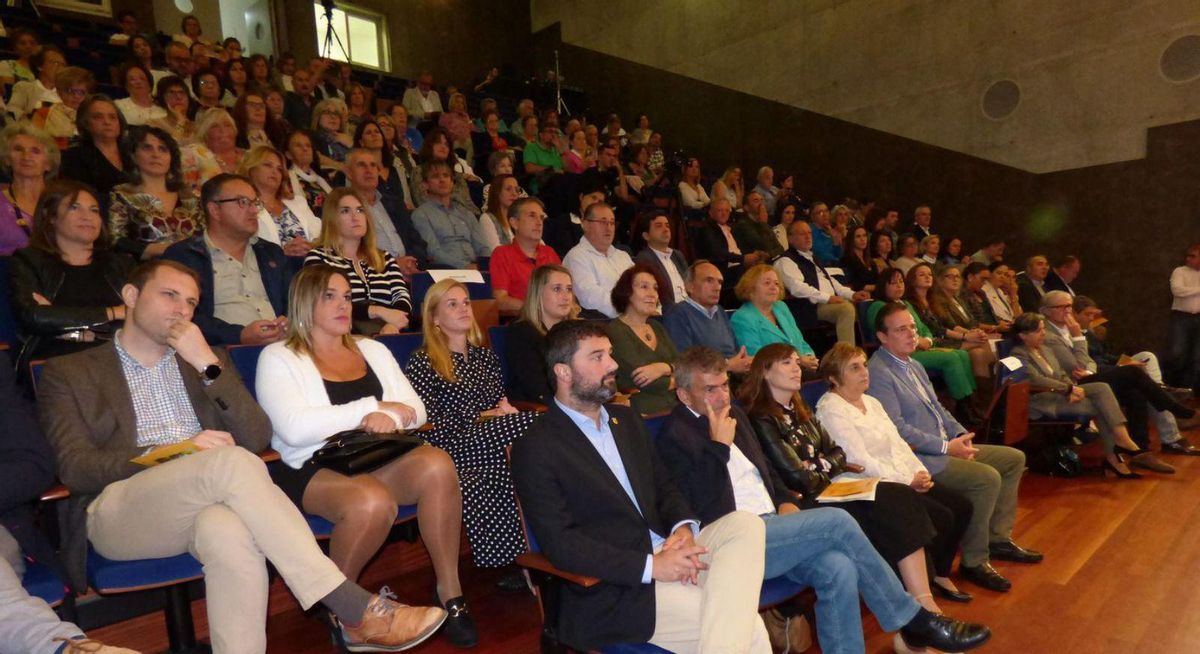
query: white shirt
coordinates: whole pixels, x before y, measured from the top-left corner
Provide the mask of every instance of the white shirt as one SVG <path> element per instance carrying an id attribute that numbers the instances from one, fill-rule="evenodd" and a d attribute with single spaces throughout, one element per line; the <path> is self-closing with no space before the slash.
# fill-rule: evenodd
<path id="1" fill-rule="evenodd" d="M 1187 266 L 1179 266 L 1172 273 L 1170 277 L 1170 287 L 1173 297 L 1172 310 L 1195 314 L 1200 313 L 1200 272 Z"/>
<path id="2" fill-rule="evenodd" d="M 736 509 L 749 512 L 757 515 L 774 514 L 776 510 L 759 471 L 749 459 L 744 455 L 736 444 L 730 444 L 730 455 L 727 467 L 734 495 Z"/>
<path id="3" fill-rule="evenodd" d="M 998 319 L 1009 322 L 1013 321 L 1015 317 L 1013 313 L 1011 302 L 1006 294 L 995 287 L 988 282 L 984 282 L 982 289 L 985 296 L 991 308 L 993 313 Z"/>
<path id="4" fill-rule="evenodd" d="M 668 276 L 668 280 L 673 289 L 674 297 L 677 302 L 682 300 L 687 297 L 686 287 L 683 279 L 671 257 L 673 250 L 669 248 L 664 252 L 651 248 L 651 250 L 659 259 Z"/>
<path id="5" fill-rule="evenodd" d="M 292 198 L 281 200 L 285 208 L 290 210 L 298 220 L 305 233 L 305 238 L 310 241 L 316 241 L 320 235 L 321 227 L 321 221 L 313 212 L 302 193 L 297 193 Z M 259 211 L 257 237 L 282 246 L 278 225 L 265 207 Z"/>
<path id="6" fill-rule="evenodd" d="M 13 87 L 11 97 L 7 105 L 9 112 L 18 118 L 27 117 L 45 104 L 55 104 L 63 102 L 55 89 L 47 89 L 39 80 L 17 82 Z"/>
<path id="7" fill-rule="evenodd" d="M 152 121 L 166 118 L 168 114 L 165 109 L 157 105 L 153 104 L 149 107 L 144 107 L 135 103 L 131 97 L 117 99 L 114 103 L 129 125 L 146 125 Z"/>
<path id="8" fill-rule="evenodd" d="M 845 452 L 846 460 L 864 467 L 863 477 L 878 477 L 883 480 L 909 485 L 916 473 L 927 470 L 901 436 L 879 401 L 868 395 L 861 397 L 867 410 L 865 414 L 836 393 L 827 391 L 818 402 L 816 415 L 821 424 L 835 441 Z"/>
<path id="9" fill-rule="evenodd" d="M 603 254 L 593 246 L 584 235 L 580 240 L 579 244 L 572 248 L 563 259 L 563 264 L 572 272 L 575 294 L 582 308 L 598 311 L 610 318 L 616 318 L 617 312 L 611 303 L 611 292 L 619 276 L 627 269 L 634 265 L 630 255 L 612 245 Z"/>
<path id="10" fill-rule="evenodd" d="M 774 264 L 774 269 L 787 289 L 794 297 L 806 299 L 815 304 L 827 304 L 832 296 L 836 295 L 850 301 L 853 297 L 854 291 L 844 286 L 823 271 L 820 265 L 817 270 L 818 286 L 814 287 L 808 284 L 796 263 L 786 256 L 780 256 Z M 800 255 L 815 263 L 812 252 L 797 251 Z"/>

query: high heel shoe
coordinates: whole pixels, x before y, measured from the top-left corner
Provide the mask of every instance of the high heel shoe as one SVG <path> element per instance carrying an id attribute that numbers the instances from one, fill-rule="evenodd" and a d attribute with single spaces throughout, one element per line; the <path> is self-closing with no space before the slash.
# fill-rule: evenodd
<path id="1" fill-rule="evenodd" d="M 1140 473 L 1129 471 L 1131 472 L 1122 472 L 1116 468 L 1114 464 L 1106 458 L 1102 461 L 1102 473 L 1105 477 L 1109 471 L 1113 472 L 1118 478 L 1125 479 L 1137 479 L 1143 477 Z"/>
<path id="2" fill-rule="evenodd" d="M 1131 457 L 1137 456 L 1146 452 L 1148 450 L 1140 449 L 1131 449 L 1118 445 L 1114 445 L 1114 450 L 1117 455 L 1125 455 Z"/>

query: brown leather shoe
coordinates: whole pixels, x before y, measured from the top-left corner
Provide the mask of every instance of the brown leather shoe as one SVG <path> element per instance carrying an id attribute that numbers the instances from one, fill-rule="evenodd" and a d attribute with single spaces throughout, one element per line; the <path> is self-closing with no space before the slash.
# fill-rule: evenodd
<path id="1" fill-rule="evenodd" d="M 1150 452 L 1145 452 L 1129 458 L 1129 465 L 1132 467 L 1137 467 L 1154 472 L 1169 474 L 1175 474 L 1175 468 L 1170 465 L 1165 463 L 1160 460 Z"/>
<path id="2" fill-rule="evenodd" d="M 400 604 L 389 598 L 391 594 L 385 587 L 370 603 L 359 625 L 352 627 L 343 624 L 341 628 L 346 650 L 353 652 L 395 652 L 409 649 L 419 644 L 434 634 L 446 619 L 447 611 L 437 607 L 412 607 Z"/>
<path id="3" fill-rule="evenodd" d="M 102 642 L 86 638 L 74 640 L 59 638 L 54 641 L 62 641 L 67 644 L 62 654 L 140 654 L 134 650 L 118 647 L 106 645 Z"/>

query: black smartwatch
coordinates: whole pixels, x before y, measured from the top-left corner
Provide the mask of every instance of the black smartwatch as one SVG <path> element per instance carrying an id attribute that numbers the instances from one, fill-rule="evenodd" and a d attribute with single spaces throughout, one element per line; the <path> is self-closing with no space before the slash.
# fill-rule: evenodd
<path id="1" fill-rule="evenodd" d="M 218 379 L 222 372 L 221 366 L 217 364 L 210 364 L 200 372 L 203 383 L 206 385 L 213 383 Z"/>

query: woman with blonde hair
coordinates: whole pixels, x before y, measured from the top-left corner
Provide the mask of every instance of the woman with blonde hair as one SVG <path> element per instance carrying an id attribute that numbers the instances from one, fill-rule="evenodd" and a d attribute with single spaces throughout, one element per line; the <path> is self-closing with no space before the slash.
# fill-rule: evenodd
<path id="1" fill-rule="evenodd" d="M 236 146 L 238 132 L 236 124 L 229 112 L 222 108 L 215 108 L 197 112 L 194 133 L 194 142 L 181 148 L 182 169 L 186 191 L 190 195 L 199 196 L 199 189 L 205 182 L 221 173 L 235 173 L 245 152 Z"/>
<path id="2" fill-rule="evenodd" d="M 344 274 L 350 283 L 354 325 L 356 332 L 371 334 L 396 334 L 408 327 L 412 307 L 409 287 L 396 261 L 392 255 L 376 247 L 374 228 L 361 197 L 352 189 L 343 187 L 334 190 L 327 196 L 323 206 L 320 233 L 313 250 L 305 257 L 305 265 L 325 264 Z"/>
<path id="3" fill-rule="evenodd" d="M 287 256 L 304 257 L 313 247 L 313 242 L 321 231 L 322 225 L 309 206 L 304 196 L 294 194 L 284 155 L 271 145 L 258 145 L 248 151 L 236 171 L 250 180 L 262 203 L 258 218 L 258 237 L 281 246 Z"/>
<path id="4" fill-rule="evenodd" d="M 725 197 L 730 203 L 731 207 L 741 208 L 745 200 L 745 190 L 743 185 L 741 168 L 735 165 L 726 168 L 721 178 L 713 183 L 711 195 L 712 198 Z"/>
<path id="5" fill-rule="evenodd" d="M 534 269 L 530 277 L 527 293 L 518 318 L 508 328 L 505 351 L 505 358 L 509 370 L 520 370 L 521 374 L 512 376 L 507 387 L 512 402 L 532 402 L 547 405 L 554 399 L 545 362 L 545 337 L 550 328 L 562 321 L 577 319 L 580 309 L 573 291 L 572 275 L 566 267 L 556 264 L 544 264 Z"/>
<path id="6" fill-rule="evenodd" d="M 758 264 L 747 270 L 739 280 L 735 288 L 736 297 L 745 302 L 730 318 L 737 344 L 745 348 L 747 354 L 752 355 L 767 344 L 780 342 L 791 344 L 801 355 L 801 361 L 806 369 L 815 369 L 818 362 L 814 351 L 804 338 L 798 327 L 790 310 L 783 301 L 785 292 L 776 272 L 769 264 Z"/>
<path id="7" fill-rule="evenodd" d="M 332 171 L 340 170 L 347 154 L 354 145 L 351 135 L 347 132 L 348 114 L 345 102 L 336 98 L 319 101 L 313 109 L 310 127 L 313 138 L 313 145 L 318 157 L 320 169 Z"/>
<path id="8" fill-rule="evenodd" d="M 445 129 L 449 134 L 452 140 L 452 147 L 464 149 L 468 161 L 474 161 L 474 148 L 471 136 L 473 125 L 467 110 L 467 104 L 465 96 L 460 93 L 455 93 L 449 96 L 446 112 L 442 113 L 439 119 L 439 126 Z"/>
<path id="9" fill-rule="evenodd" d="M 372 471 L 349 476 L 314 464 L 311 457 L 334 433 L 357 429 L 379 434 L 418 429 L 427 422 L 425 406 L 384 344 L 350 336 L 351 292 L 347 277 L 332 267 L 317 265 L 304 268 L 293 278 L 289 292 L 290 318 L 287 339 L 264 348 L 258 360 L 255 395 L 272 422 L 272 447 L 281 454 L 281 465 L 270 467 L 273 480 L 300 509 L 335 523 L 329 547 L 330 557 L 350 581 L 356 580 L 367 563 L 385 543 L 399 505 L 417 505 L 418 524 L 436 574 L 438 604 L 448 609 L 447 634 L 455 645 L 468 646 L 478 641 L 475 626 L 463 597 L 458 572 L 462 503 L 453 462 L 443 451 L 424 444 Z"/>
<path id="10" fill-rule="evenodd" d="M 434 429 L 422 433 L 428 442 L 445 450 L 456 463 L 464 500 L 464 522 L 473 557 L 479 567 L 509 566 L 526 547 L 515 502 L 514 488 L 504 449 L 529 429 L 538 414 L 517 411 L 506 398 L 499 360 L 493 351 L 484 346 L 483 332 L 475 320 L 466 286 L 457 280 L 446 279 L 434 284 L 426 294 L 422 311 L 423 346 L 412 355 L 405 370 L 423 401 Z M 512 571 L 501 580 L 501 589 L 516 591 L 524 588 L 524 578 Z"/>

